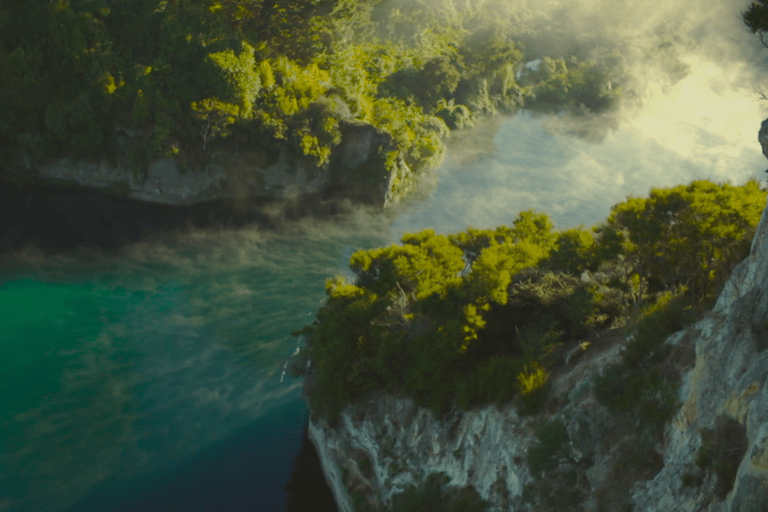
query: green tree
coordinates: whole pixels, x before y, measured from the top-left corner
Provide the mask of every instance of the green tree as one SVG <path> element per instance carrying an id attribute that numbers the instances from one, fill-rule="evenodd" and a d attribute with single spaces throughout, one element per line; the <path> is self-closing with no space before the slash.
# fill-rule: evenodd
<path id="1" fill-rule="evenodd" d="M 592 232 L 579 227 L 560 232 L 557 236 L 554 249 L 546 260 L 542 263 L 542 267 L 552 270 L 564 272 L 579 276 L 586 270 L 596 270 L 596 264 L 594 252 L 595 239 Z"/>
<path id="2" fill-rule="evenodd" d="M 756 181 L 752 180 L 737 188 L 727 184 L 718 185 L 704 180 L 668 189 L 652 189 L 649 199 L 632 198 L 613 207 L 606 226 L 602 227 L 601 249 L 617 258 L 621 254 L 627 266 L 628 277 L 635 274 L 648 277 L 649 293 L 686 287 L 697 301 L 710 297 L 727 277 L 732 267 L 748 254 L 751 239 L 764 207 L 765 194 L 760 191 Z"/>
<path id="3" fill-rule="evenodd" d="M 202 150 L 206 150 L 208 141 L 216 138 L 228 135 L 228 127 L 236 121 L 240 112 L 239 106 L 228 103 L 225 103 L 212 98 L 207 98 L 198 102 L 192 102 L 191 107 L 195 113 L 200 122 L 199 127 L 199 132 L 203 141 Z"/>
<path id="4" fill-rule="evenodd" d="M 756 2 L 752 2 L 748 8 L 741 13 L 743 23 L 750 29 L 753 34 L 758 33 L 763 44 L 767 43 L 763 40 L 764 34 L 768 29 L 768 2 L 765 0 L 759 0 Z"/>
<path id="5" fill-rule="evenodd" d="M 237 53 L 231 49 L 209 54 L 208 56 L 222 71 L 229 85 L 229 90 L 233 93 L 233 97 L 226 99 L 235 104 L 239 107 L 238 117 L 249 118 L 253 109 L 253 104 L 262 87 L 254 56 L 255 48 L 243 40 L 241 49 Z"/>

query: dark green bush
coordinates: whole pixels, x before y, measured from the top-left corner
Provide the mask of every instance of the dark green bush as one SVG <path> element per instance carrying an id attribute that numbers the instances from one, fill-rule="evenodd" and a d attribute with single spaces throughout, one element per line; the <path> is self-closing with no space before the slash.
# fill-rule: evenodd
<path id="1" fill-rule="evenodd" d="M 551 382 L 548 379 L 544 385 L 527 394 L 519 394 L 517 410 L 520 415 L 527 416 L 532 416 L 538 414 L 542 410 L 546 403 L 546 399 L 551 386 Z"/>
<path id="2" fill-rule="evenodd" d="M 561 421 L 557 420 L 548 420 L 543 422 L 535 429 L 535 433 L 538 440 L 537 444 L 529 450 L 527 460 L 528 466 L 532 474 L 536 477 L 555 468 L 564 460 L 570 460 L 568 449 L 569 438 L 565 424 Z"/>
<path id="3" fill-rule="evenodd" d="M 465 410 L 478 403 L 493 402 L 499 405 L 507 402 L 513 398 L 517 391 L 517 376 L 523 369 L 525 362 L 522 358 L 503 357 L 498 356 L 480 363 L 473 369 L 469 371 L 464 375 L 458 376 L 458 381 L 455 387 L 456 391 L 455 403 Z"/>
<path id="4" fill-rule="evenodd" d="M 594 392 L 598 401 L 614 412 L 628 414 L 650 424 L 661 426 L 671 417 L 678 408 L 677 393 L 680 378 L 673 379 L 670 373 L 664 371 L 664 364 L 671 351 L 671 347 L 663 345 L 665 339 L 697 319 L 684 294 L 680 292 L 673 294 L 669 292 L 659 296 L 655 304 L 646 309 L 633 324 L 635 338 L 627 343 L 622 354 L 622 360 L 608 367 L 594 380 Z"/>
<path id="5" fill-rule="evenodd" d="M 696 455 L 696 463 L 699 468 L 713 471 L 717 475 L 716 494 L 723 501 L 733 487 L 739 466 L 748 448 L 748 443 L 745 426 L 736 420 L 721 414 L 716 420 L 714 429 L 701 429 L 702 443 Z"/>
<path id="6" fill-rule="evenodd" d="M 488 507 L 488 503 L 480 497 L 476 490 L 470 486 L 459 489 L 447 486 L 450 479 L 445 473 L 431 474 L 420 487 L 410 486 L 403 492 L 393 497 L 393 504 L 385 512 L 483 512 Z"/>

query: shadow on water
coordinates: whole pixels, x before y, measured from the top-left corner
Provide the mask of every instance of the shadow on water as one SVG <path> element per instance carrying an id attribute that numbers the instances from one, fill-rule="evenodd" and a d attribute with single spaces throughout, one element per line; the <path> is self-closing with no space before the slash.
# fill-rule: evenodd
<path id="1" fill-rule="evenodd" d="M 168 475 L 148 475 L 128 479 L 110 478 L 92 488 L 88 495 L 62 512 L 172 512 L 230 512 L 249 511 L 260 512 L 337 511 L 331 493 L 323 478 L 316 452 L 307 437 L 307 412 L 303 403 L 294 402 L 277 408 L 274 413 L 232 433 L 223 440 L 204 450 Z M 291 470 L 290 463 L 295 460 L 290 481 L 286 486 L 285 478 Z M 301 448 L 296 454 L 296 449 L 302 436 Z"/>
<path id="2" fill-rule="evenodd" d="M 288 495 L 285 512 L 301 512 L 313 510 L 319 512 L 338 512 L 332 493 L 323 475 L 320 461 L 316 450 L 308 436 L 308 416 L 304 423 L 301 448 L 296 458 L 291 478 L 285 489 Z"/>
<path id="3" fill-rule="evenodd" d="M 89 188 L 66 188 L 58 186 L 40 186 L 25 188 L 0 183 L 0 254 L 20 249 L 27 245 L 32 245 L 48 254 L 84 247 L 114 251 L 134 242 L 197 229 L 256 227 L 278 231 L 284 223 L 312 216 L 322 218 L 350 212 L 350 205 L 344 201 L 307 196 L 298 201 L 274 199 L 260 197 L 243 200 L 216 200 L 190 205 L 170 205 L 150 203 L 126 198 Z"/>

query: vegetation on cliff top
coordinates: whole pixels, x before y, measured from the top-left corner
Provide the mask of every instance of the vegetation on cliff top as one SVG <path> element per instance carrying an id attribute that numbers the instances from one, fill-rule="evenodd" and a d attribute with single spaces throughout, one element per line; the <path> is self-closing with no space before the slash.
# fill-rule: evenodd
<path id="1" fill-rule="evenodd" d="M 603 113 L 616 104 L 627 76 L 619 50 L 607 48 L 543 54 L 530 27 L 518 20 L 531 18 L 531 13 L 512 3 L 376 0 L 31 0 L 0 5 L 0 156 L 3 162 L 25 161 L 34 163 L 57 157 L 93 158 L 107 156 L 142 170 L 151 159 L 173 155 L 185 168 L 202 162 L 225 139 L 229 148 L 252 146 L 306 155 L 322 165 L 340 139 L 340 121 L 368 122 L 393 136 L 394 144 L 384 161 L 402 158 L 415 172 L 438 164 L 443 152 L 442 138 L 447 130 L 469 125 L 477 115 L 514 111 L 517 107 Z M 525 60 L 543 58 L 538 68 L 519 75 Z"/>
<path id="2" fill-rule="evenodd" d="M 608 220 L 589 231 L 579 228 L 555 232 L 547 214 L 524 210 L 512 225 L 445 236 L 429 230 L 403 236 L 402 244 L 354 253 L 349 261 L 355 281 L 338 276 L 327 281 L 327 300 L 313 324 L 302 329 L 308 343 L 303 355 L 311 361 L 306 389 L 312 410 L 333 420 L 347 404 L 366 397 L 374 389 L 409 396 L 440 414 L 455 406 L 466 408 L 491 402 L 505 403 L 521 392 L 526 396 L 545 383 L 547 370 L 558 362 L 551 355 L 560 344 L 582 340 L 603 329 L 627 325 L 632 320 L 638 341 L 627 348 L 622 366 L 609 372 L 618 382 L 599 381 L 598 392 L 606 395 L 606 405 L 620 412 L 637 409 L 652 423 L 664 422 L 671 402 L 655 403 L 657 393 L 667 397 L 670 382 L 660 381 L 654 366 L 663 340 L 678 323 L 661 319 L 669 303 L 686 311 L 712 302 L 735 265 L 746 257 L 766 199 L 755 180 L 738 187 L 696 180 L 690 184 L 666 189 L 652 189 L 649 198 L 631 198 L 613 207 Z"/>

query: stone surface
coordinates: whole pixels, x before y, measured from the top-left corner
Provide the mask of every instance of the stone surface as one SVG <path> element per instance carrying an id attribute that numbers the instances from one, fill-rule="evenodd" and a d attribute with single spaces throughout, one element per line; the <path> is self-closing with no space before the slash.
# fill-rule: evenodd
<path id="1" fill-rule="evenodd" d="M 327 189 L 335 195 L 339 195 L 367 204 L 381 204 L 385 206 L 395 205 L 410 189 L 399 185 L 411 182 L 411 169 L 406 165 L 401 156 L 396 157 L 391 171 L 386 168 L 387 153 L 394 150 L 393 140 L 391 136 L 368 124 L 355 122 L 341 122 L 342 141 L 334 150 L 329 167 L 335 171 L 328 176 Z"/>
<path id="2" fill-rule="evenodd" d="M 333 151 L 330 162 L 318 167 L 311 158 L 282 152 L 276 159 L 270 159 L 259 148 L 227 152 L 213 153 L 203 169 L 192 171 L 182 171 L 175 159 L 167 158 L 153 162 L 145 169 L 134 169 L 122 163 L 73 161 L 67 158 L 35 166 L 29 160 L 21 169 L 9 170 L 26 177 L 31 176 L 49 183 L 53 180 L 106 190 L 132 199 L 161 204 L 185 205 L 226 198 L 262 197 L 273 199 L 293 199 L 312 194 L 328 194 L 338 199 L 347 198 L 367 204 L 386 206 L 399 201 L 399 194 L 393 192 L 391 173 L 385 168 L 383 155 L 392 149 L 392 137 L 369 124 L 342 122 L 342 141 Z M 410 177 L 410 171 L 398 156 L 394 175 L 404 178 Z"/>

